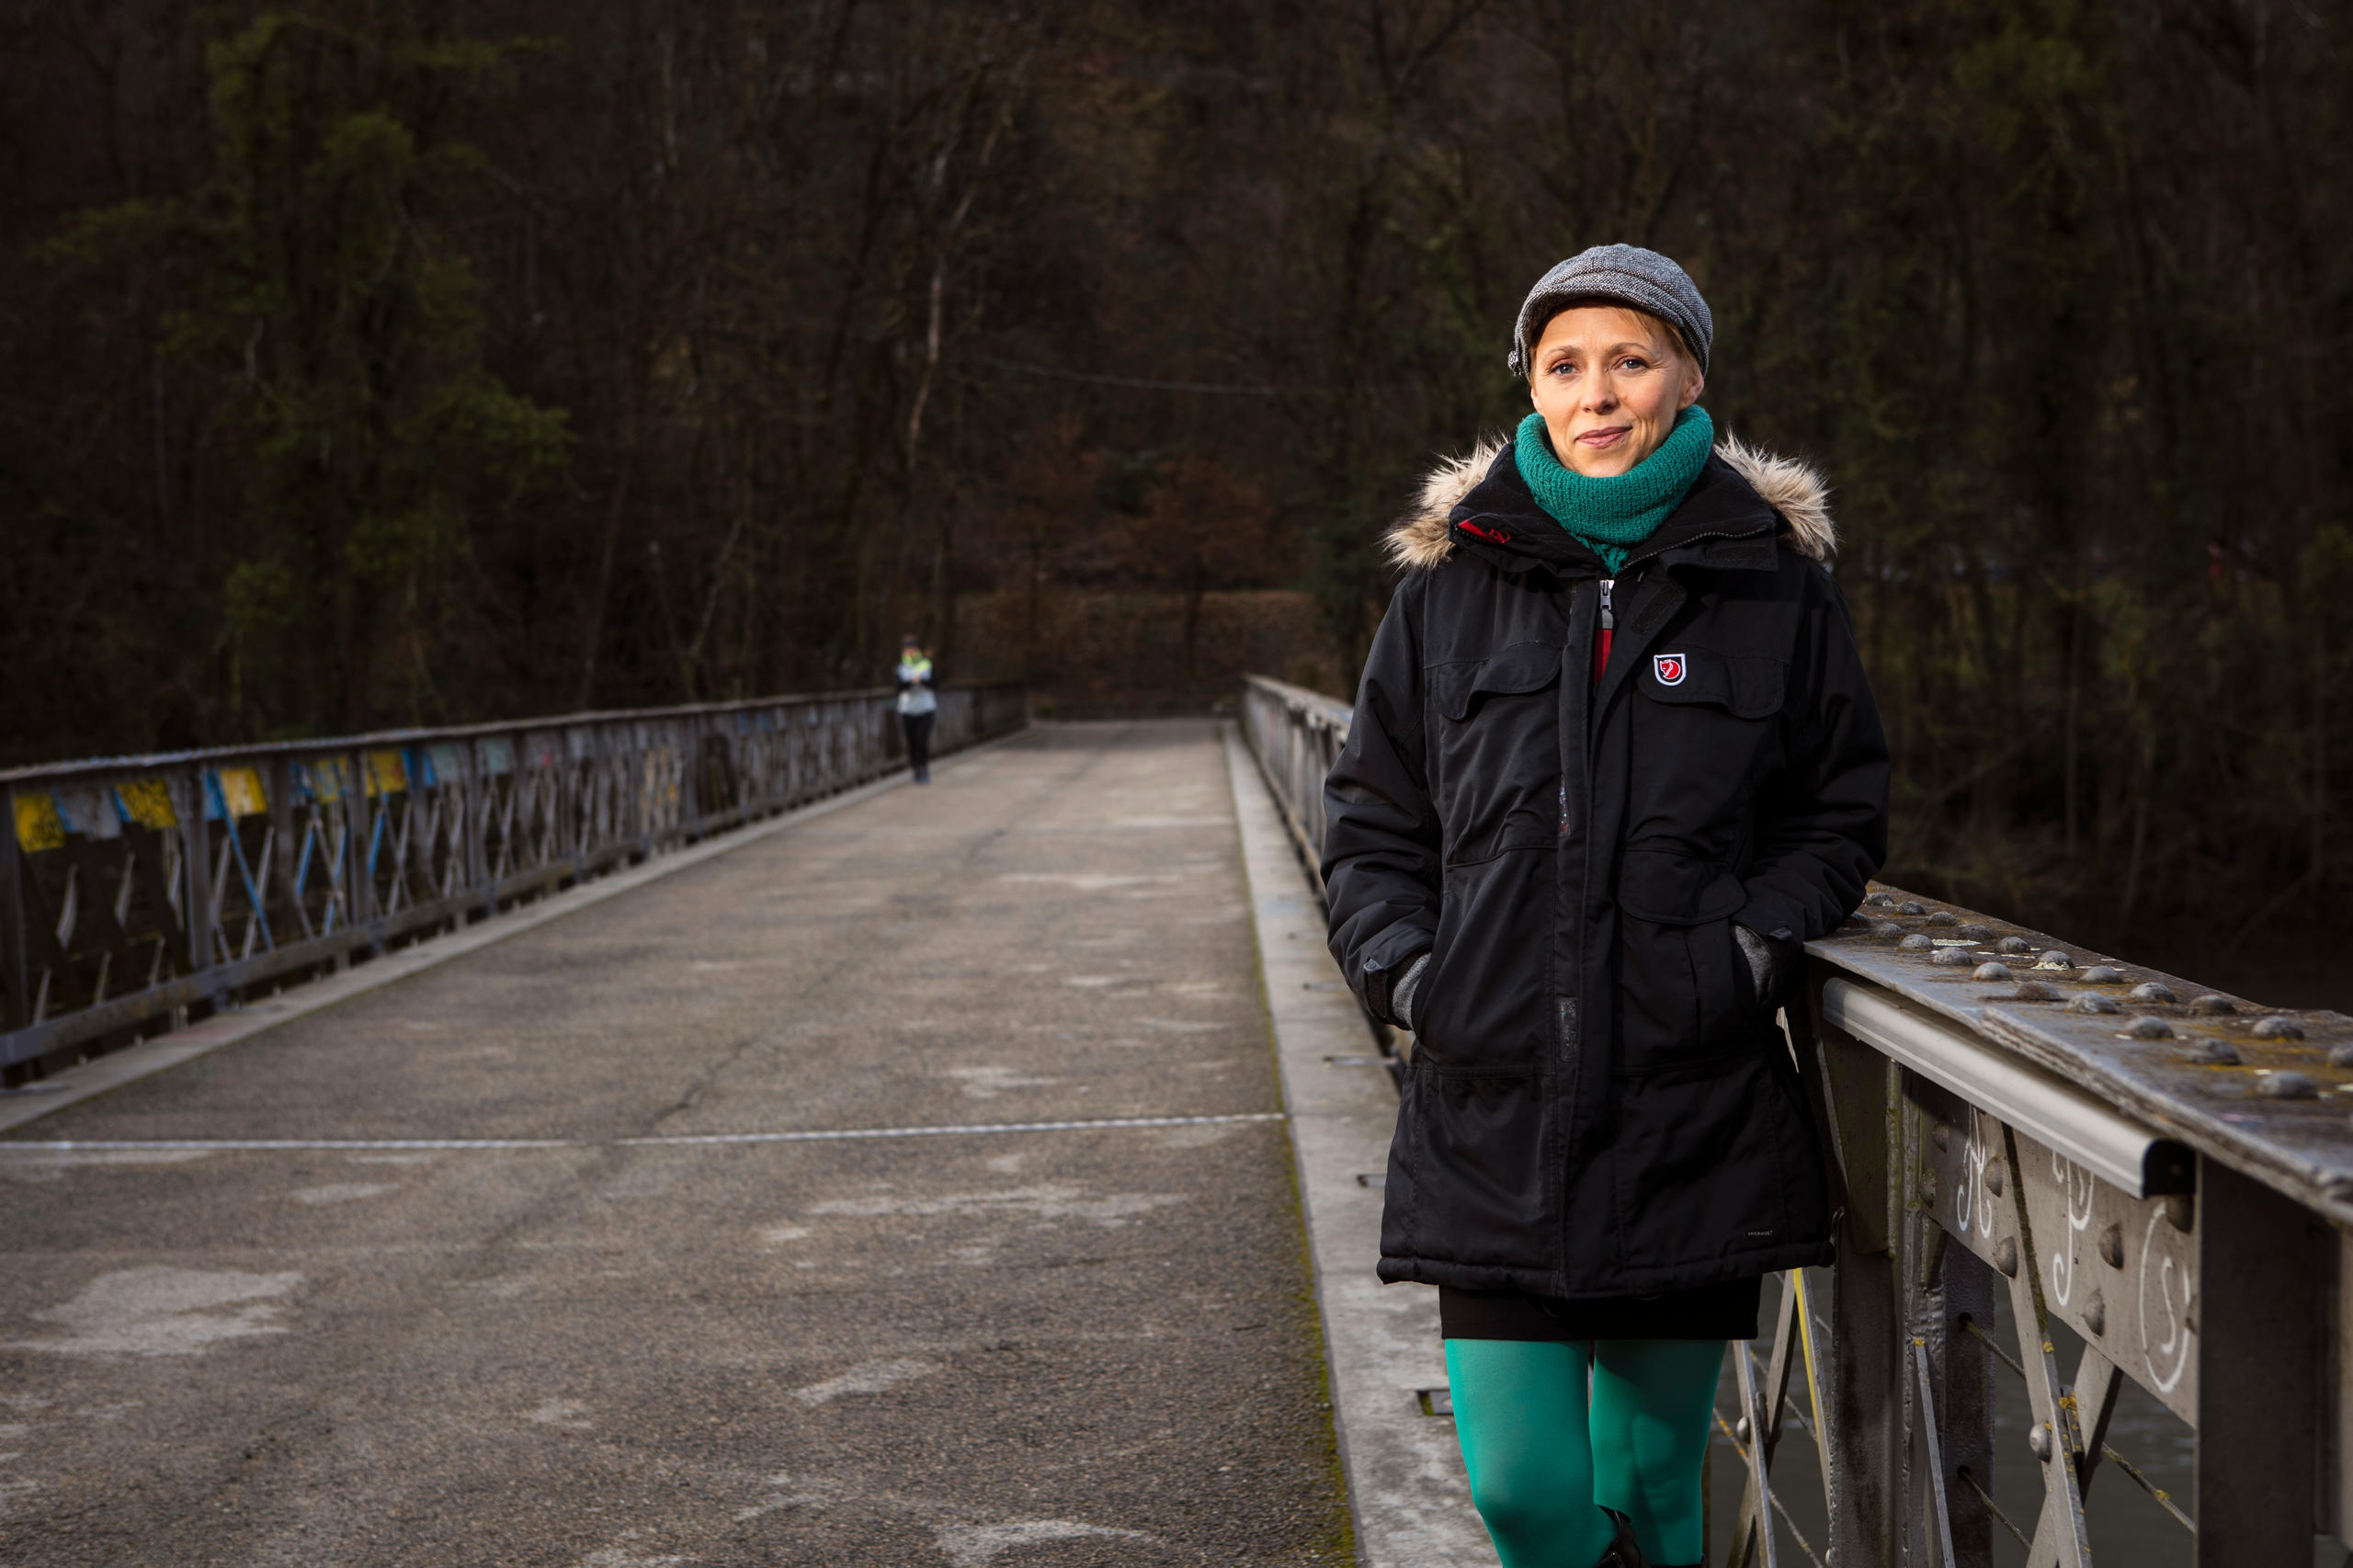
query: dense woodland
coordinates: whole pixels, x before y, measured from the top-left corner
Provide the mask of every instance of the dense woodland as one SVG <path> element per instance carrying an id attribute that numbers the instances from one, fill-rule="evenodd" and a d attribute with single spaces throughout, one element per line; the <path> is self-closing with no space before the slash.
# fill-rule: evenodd
<path id="1" fill-rule="evenodd" d="M 2353 881 L 2353 429 L 2341 356 L 2353 342 L 2352 5 L 2344 0 L 1706 0 L 1608 6 L 1545 0 L 1077 0 L 1036 8 L 920 0 L 14 0 L 0 28 L 0 758 L 51 756 L 874 683 L 903 630 L 932 639 L 950 676 L 1015 676 L 1099 708 L 1208 705 L 1240 659 L 1345 687 L 1391 584 L 1373 542 L 1428 462 L 1525 411 L 1503 362 L 1515 307 L 1544 266 L 1591 243 L 1627 239 L 1677 256 L 1709 292 L 1720 325 L 1708 403 L 1721 428 L 1817 462 L 1836 484 L 1846 585 L 1900 758 L 1895 879 L 2118 944 L 2168 944 L 2190 970 L 2342 975 Z"/>

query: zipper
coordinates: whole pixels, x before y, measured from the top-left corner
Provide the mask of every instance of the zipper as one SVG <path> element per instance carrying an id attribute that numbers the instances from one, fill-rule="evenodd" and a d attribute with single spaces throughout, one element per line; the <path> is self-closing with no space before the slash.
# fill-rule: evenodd
<path id="1" fill-rule="evenodd" d="M 1711 530 L 1677 541 L 1671 548 L 1678 549 L 1714 540 L 1753 538 L 1759 530 L 1755 529 L 1742 530 Z M 1647 562 L 1665 553 L 1664 548 L 1630 557 L 1624 566 L 1631 567 Z M 1608 590 L 1605 586 L 1605 603 Z"/>
<path id="2" fill-rule="evenodd" d="M 1615 625 L 1613 605 L 1614 578 L 1602 578 L 1598 580 L 1599 598 L 1598 622 L 1596 640 L 1593 676 L 1594 685 L 1598 686 L 1607 668 L 1613 641 Z"/>

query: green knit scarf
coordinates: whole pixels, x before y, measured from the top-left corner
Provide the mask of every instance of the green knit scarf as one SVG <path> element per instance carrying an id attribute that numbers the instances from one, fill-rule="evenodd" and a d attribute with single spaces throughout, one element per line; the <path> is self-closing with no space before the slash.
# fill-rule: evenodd
<path id="1" fill-rule="evenodd" d="M 1601 557 L 1612 573 L 1621 570 L 1634 547 L 1645 541 L 1681 503 L 1698 479 L 1713 448 L 1712 422 L 1704 409 L 1695 406 L 1682 411 L 1665 442 L 1621 476 L 1597 478 L 1581 475 L 1563 465 L 1552 449 L 1542 415 L 1532 412 L 1519 426 L 1514 446 L 1517 466 L 1540 506 L 1570 533 Z"/>

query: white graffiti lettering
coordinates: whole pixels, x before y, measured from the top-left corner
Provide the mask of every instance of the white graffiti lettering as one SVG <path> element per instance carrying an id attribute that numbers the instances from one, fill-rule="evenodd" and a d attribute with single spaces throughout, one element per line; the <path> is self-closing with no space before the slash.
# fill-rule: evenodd
<path id="1" fill-rule="evenodd" d="M 2062 1306 L 2069 1305 L 2076 1276 L 2075 1238 L 2087 1230 L 2092 1216 L 2096 1180 L 2089 1171 L 2078 1168 L 2054 1149 L 2052 1154 L 2052 1176 L 2063 1193 L 2069 1229 L 2061 1249 L 2052 1255 L 2050 1265 L 2051 1286 L 2055 1298 Z"/>
<path id="2" fill-rule="evenodd" d="M 2159 1393 L 2170 1393 L 2180 1381 L 2188 1367 L 2195 1337 L 2189 1321 L 2193 1282 L 2189 1267 L 2168 1255 L 2159 1261 L 2155 1280 L 2151 1278 L 2152 1258 L 2156 1255 L 2157 1226 L 2164 1221 L 2163 1209 L 2153 1205 L 2141 1252 L 2138 1291 L 2141 1346 L 2151 1385 Z M 2153 1323 L 2151 1284 L 2156 1287 L 2156 1315 Z M 2153 1330 L 2162 1330 L 2162 1337 L 2152 1343 Z"/>

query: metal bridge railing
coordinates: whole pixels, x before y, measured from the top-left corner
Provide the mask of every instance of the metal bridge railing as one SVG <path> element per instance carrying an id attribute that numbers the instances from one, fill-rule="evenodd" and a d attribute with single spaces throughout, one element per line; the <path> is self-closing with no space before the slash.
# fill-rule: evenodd
<path id="1" fill-rule="evenodd" d="M 1240 715 L 1247 744 L 1267 777 L 1287 823 L 1303 848 L 1311 873 L 1314 875 L 1325 826 L 1322 784 L 1345 741 L 1351 715 L 1350 704 L 1262 676 L 1245 676 L 1241 696 Z"/>
<path id="2" fill-rule="evenodd" d="M 904 761 L 904 743 L 888 690 L 800 696 L 54 765 L 0 772 L 12 832 L 0 841 L 0 1071 L 133 1037 L 308 972 L 335 967 L 666 848 L 877 778 Z M 997 685 L 942 690 L 934 743 L 944 753 L 1026 723 L 1024 688 Z"/>
<path id="3" fill-rule="evenodd" d="M 1877 885 L 1844 930 L 1809 945 L 1809 983 L 1783 1022 L 1844 1190 L 1836 1267 L 1788 1276 L 1766 1364 L 1735 1345 L 1739 1415 L 1724 1425 L 1748 1471 L 1732 1564 L 1793 1561 L 1763 1521 L 1787 1514 L 1769 1469 L 1787 1421 L 1805 1426 L 1822 1466 L 1828 1541 L 1793 1540 L 1817 1562 L 1985 1568 L 1999 1529 L 2025 1545 L 2030 1568 L 2085 1568 L 2095 1560 L 2083 1499 L 2106 1462 L 2194 1536 L 2199 1563 L 2269 1568 L 2345 1563 L 2353 1526 L 2353 1020 L 2338 1013 L 2268 1008 L 1957 906 Z M 1252 676 L 1244 689 L 1245 731 L 1286 814 L 1309 846 L 1321 840 L 1321 775 L 1346 739 L 1347 705 Z M 2138 1384 L 2195 1433 L 2195 1479 L 2186 1510 L 2108 1445 L 2110 1419 L 2124 1382 Z M 2025 1383 L 2023 1442 L 2041 1483 L 2039 1497 L 1994 1497 L 1995 1373 Z M 2064 1324 L 2085 1347 L 2073 1368 L 2059 1364 L 2052 1324 Z M 2000 1344 L 1997 1295 L 2018 1334 Z"/>

